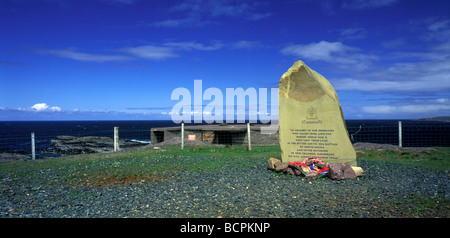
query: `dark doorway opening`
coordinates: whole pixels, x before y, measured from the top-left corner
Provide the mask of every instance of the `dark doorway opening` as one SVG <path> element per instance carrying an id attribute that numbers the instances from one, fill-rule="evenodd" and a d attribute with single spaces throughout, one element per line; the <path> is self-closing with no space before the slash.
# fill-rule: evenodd
<path id="1" fill-rule="evenodd" d="M 244 141 L 246 134 L 246 132 L 242 131 L 242 132 L 222 131 L 216 131 L 215 134 L 214 139 L 214 143 L 216 144 L 235 145 L 242 145 Z"/>
<path id="2" fill-rule="evenodd" d="M 159 143 L 164 141 L 164 131 L 154 131 L 154 134 L 156 138 L 156 143 Z"/>

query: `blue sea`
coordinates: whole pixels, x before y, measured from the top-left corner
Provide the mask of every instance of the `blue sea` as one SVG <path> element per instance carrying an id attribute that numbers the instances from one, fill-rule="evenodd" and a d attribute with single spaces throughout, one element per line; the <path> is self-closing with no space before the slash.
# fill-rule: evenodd
<path id="1" fill-rule="evenodd" d="M 86 136 L 104 136 L 113 137 L 113 127 L 119 127 L 119 136 L 121 139 L 138 141 L 145 143 L 150 143 L 150 129 L 156 127 L 161 127 L 178 126 L 173 121 L 152 121 L 147 121 L 0 121 L 0 152 L 4 151 L 27 152 L 31 150 L 31 133 L 35 132 L 36 148 L 37 151 L 44 150 L 51 147 L 51 139 L 57 136 L 63 135 Z M 450 147 L 450 122 L 410 120 L 401 120 L 402 126 L 402 146 L 407 147 L 426 147 L 431 146 L 446 147 Z M 367 142 L 399 145 L 399 120 L 346 120 L 347 129 L 352 142 Z"/>

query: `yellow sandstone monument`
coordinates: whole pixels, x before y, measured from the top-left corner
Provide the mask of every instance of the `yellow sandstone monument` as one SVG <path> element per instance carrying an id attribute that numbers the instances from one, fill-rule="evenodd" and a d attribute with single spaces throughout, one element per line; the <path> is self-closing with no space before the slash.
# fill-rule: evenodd
<path id="1" fill-rule="evenodd" d="M 323 159 L 327 163 L 342 163 L 347 162 L 352 166 L 357 166 L 356 157 L 356 153 L 349 138 L 341 107 L 336 92 L 330 83 L 323 76 L 311 69 L 303 61 L 297 61 L 287 72 L 282 75 L 279 84 L 279 138 L 282 154 L 282 162 L 299 161 L 309 157 L 314 157 Z"/>

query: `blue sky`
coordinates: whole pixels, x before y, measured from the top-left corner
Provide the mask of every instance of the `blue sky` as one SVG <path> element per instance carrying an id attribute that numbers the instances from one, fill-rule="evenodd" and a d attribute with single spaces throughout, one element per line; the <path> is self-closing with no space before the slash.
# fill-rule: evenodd
<path id="1" fill-rule="evenodd" d="M 225 88 L 277 88 L 280 77 L 297 60 L 301 60 L 328 79 L 336 90 L 346 119 L 412 119 L 437 116 L 450 116 L 450 2 L 446 0 L 296 0 L 274 1 L 193 0 L 183 1 L 111 0 L 0 0 L 0 120 L 138 120 L 170 119 L 169 112 L 178 101 L 170 100 L 174 88 L 183 87 L 193 91 L 194 80 L 201 79 L 203 90 L 214 86 L 225 92 Z"/>

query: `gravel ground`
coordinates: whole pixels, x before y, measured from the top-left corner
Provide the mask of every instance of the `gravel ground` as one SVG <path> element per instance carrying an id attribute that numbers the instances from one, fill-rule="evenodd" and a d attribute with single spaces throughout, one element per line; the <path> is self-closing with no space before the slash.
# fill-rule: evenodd
<path id="1" fill-rule="evenodd" d="M 311 181 L 296 177 L 275 174 L 267 169 L 267 159 L 256 160 L 253 167 L 237 168 L 225 168 L 214 171 L 193 171 L 176 174 L 163 181 L 130 185 L 118 185 L 99 188 L 79 187 L 75 189 L 70 186 L 56 185 L 47 181 L 59 179 L 54 170 L 49 169 L 40 171 L 39 178 L 46 178 L 41 181 L 10 177 L 12 175 L 0 175 L 0 217 L 171 217 L 225 217 L 301 218 L 324 217 L 334 218 L 349 217 L 359 218 L 374 217 L 450 217 L 449 190 L 449 171 L 428 170 L 377 162 L 360 161 L 358 165 L 366 171 L 365 175 L 356 179 L 336 181 L 328 179 Z M 176 158 L 184 163 L 192 163 L 196 158 Z"/>

